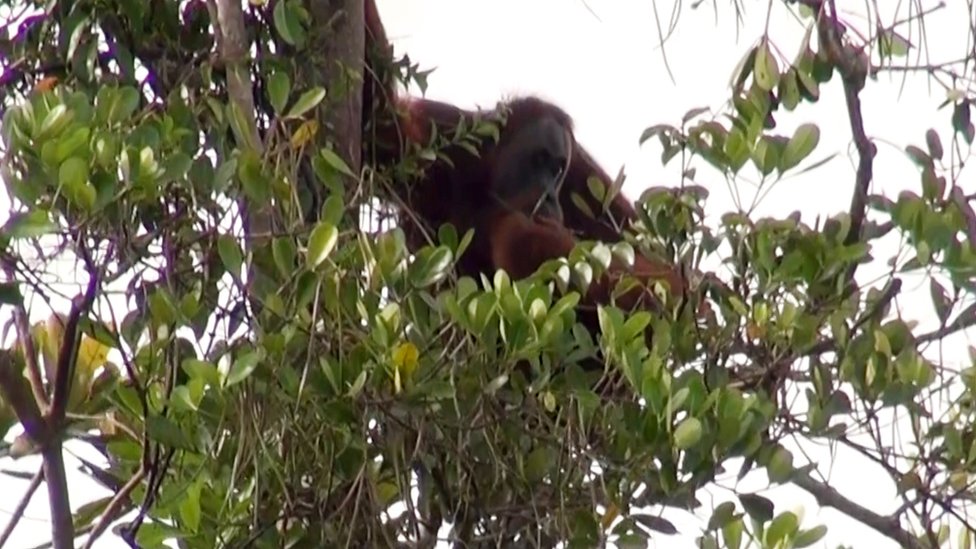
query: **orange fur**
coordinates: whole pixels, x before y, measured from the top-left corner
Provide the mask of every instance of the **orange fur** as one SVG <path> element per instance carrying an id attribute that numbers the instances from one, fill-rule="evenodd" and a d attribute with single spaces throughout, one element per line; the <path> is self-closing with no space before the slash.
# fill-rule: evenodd
<path id="1" fill-rule="evenodd" d="M 616 195 L 605 212 L 589 190 L 588 179 L 595 178 L 608 190 L 613 181 L 574 138 L 571 143 L 572 151 L 559 199 L 563 217 L 562 223 L 551 219 L 531 218 L 520 211 L 501 208 L 491 197 L 489 188 L 499 146 L 489 140 L 480 145 L 478 157 L 460 146 L 450 146 L 439 152 L 450 161 L 436 160 L 424 166 L 424 175 L 401 194 L 407 208 L 434 231 L 443 223 L 453 223 L 461 234 L 472 227 L 476 232 L 472 245 L 459 262 L 460 274 L 475 276 L 503 269 L 516 279 L 532 275 L 544 261 L 568 255 L 579 239 L 615 242 L 622 240 L 621 227 L 637 218 L 633 205 L 622 195 Z M 463 118 L 469 128 L 475 119 L 496 113 L 469 111 L 447 103 L 420 98 L 399 98 L 390 79 L 382 79 L 382 70 L 370 70 L 379 79 L 364 86 L 364 109 L 371 109 L 378 99 L 377 113 L 397 112 L 394 117 L 369 118 L 379 138 L 393 143 L 375 156 L 378 164 L 396 164 L 408 144 L 426 145 L 430 141 L 432 125 L 437 126 L 439 135 L 449 135 Z M 615 302 L 623 308 L 654 307 L 657 301 L 650 289 L 654 281 L 665 281 L 673 296 L 685 292 L 684 280 L 677 268 L 638 255 L 630 268 L 614 260 L 606 274 L 593 282 L 584 298 L 584 304 L 609 304 L 616 283 L 628 274 L 646 283 L 616 297 Z M 551 103 L 530 97 L 513 100 L 502 106 L 507 114 L 507 123 L 501 128 L 500 142 L 524 125 L 546 117 L 554 119 L 572 135 L 572 122 L 570 116 Z M 392 50 L 373 0 L 365 0 L 368 49 L 392 58 Z M 413 247 L 423 244 L 422 231 L 412 217 L 406 216 L 400 221 Z M 514 205 L 530 203 L 537 195 L 508 197 Z M 573 201 L 572 194 L 581 198 L 595 215 L 591 217 Z M 525 192 L 538 192 L 529 185 Z M 367 55 L 367 67 L 374 67 Z"/>

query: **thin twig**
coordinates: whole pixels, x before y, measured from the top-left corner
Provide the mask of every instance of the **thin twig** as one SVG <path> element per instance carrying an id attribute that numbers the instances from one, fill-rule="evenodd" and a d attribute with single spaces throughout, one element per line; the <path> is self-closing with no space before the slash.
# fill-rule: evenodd
<path id="1" fill-rule="evenodd" d="M 961 319 L 957 318 L 954 322 L 944 327 L 925 334 L 919 335 L 916 339 L 916 343 L 919 344 L 940 340 L 950 335 L 967 329 L 976 326 L 976 314 L 965 319 Z"/>
<path id="2" fill-rule="evenodd" d="M 35 474 L 20 501 L 12 512 L 9 520 L 3 531 L 0 535 L 0 547 L 4 547 L 21 519 L 25 511 L 27 506 L 40 485 L 44 477 L 43 472 L 43 468 Z"/>
<path id="3" fill-rule="evenodd" d="M 48 541 L 37 545 L 30 548 L 31 549 L 49 549 L 54 546 L 52 542 Z M 92 524 L 88 524 L 81 527 L 76 530 L 76 534 L 80 536 L 88 531 L 92 528 Z"/>
<path id="4" fill-rule="evenodd" d="M 28 316 L 23 303 L 18 303 L 13 309 L 13 316 L 19 341 L 24 352 L 28 377 L 38 407 L 46 408 L 49 402 L 45 392 L 43 379 L 40 372 L 40 367 L 38 363 L 38 356 L 31 332 Z M 11 258 L 4 257 L 2 261 L 3 269 L 9 281 L 16 280 L 16 271 Z"/>
<path id="5" fill-rule="evenodd" d="M 119 490 L 108 504 L 99 521 L 92 530 L 83 549 L 90 549 L 94 546 L 94 542 L 100 537 L 112 522 L 117 518 L 121 511 L 124 503 L 130 500 L 129 496 L 134 489 L 142 482 L 146 475 L 146 466 L 141 466 L 136 474 Z"/>

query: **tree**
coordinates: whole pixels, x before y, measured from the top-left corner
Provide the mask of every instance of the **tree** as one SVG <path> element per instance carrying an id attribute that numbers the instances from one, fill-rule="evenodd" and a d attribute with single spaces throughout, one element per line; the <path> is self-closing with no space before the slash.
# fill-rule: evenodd
<path id="1" fill-rule="evenodd" d="M 107 527 L 146 548 L 172 540 L 189 547 L 433 544 L 438 534 L 469 545 L 641 544 L 676 531 L 667 509 L 691 508 L 707 520 L 698 541 L 705 546 L 799 547 L 817 542 L 831 524 L 809 526 L 759 491 L 738 491 L 712 506 L 700 498 L 723 474 L 764 470 L 771 484 L 792 484 L 903 546 L 968 545 L 972 434 L 971 368 L 952 371 L 931 348 L 975 323 L 976 213 L 963 170 L 973 139 L 973 53 L 956 63 L 918 64 L 906 28 L 926 22 L 925 8 L 887 24 L 877 13 L 867 23 L 837 13 L 833 0 L 771 1 L 769 9 L 795 12 L 808 30 L 796 56 L 763 36 L 745 50 L 725 113 L 689 112 L 680 125 L 656 124 L 641 136 L 660 145 L 663 163 L 681 161 L 682 178 L 640 196 L 643 222 L 632 243 L 716 275 L 730 291 L 699 293 L 711 313 L 698 321 L 685 305 L 662 315 L 603 308 L 599 333 L 589 333 L 577 322 L 572 291 L 606 266 L 609 248 L 591 243 L 527 280 L 513 281 L 501 272 L 477 281 L 450 275 L 469 237 L 437 226 L 430 246 L 411 254 L 394 226 L 367 233 L 361 213 L 377 200 L 394 203 L 417 159 L 387 167 L 359 157 L 358 100 L 362 74 L 361 4 L 295 0 L 247 4 L 216 2 L 57 2 L 40 15 L 10 7 L 20 27 L 0 45 L 4 57 L 3 174 L 14 211 L 2 229 L 3 302 L 17 334 L 0 359 L 3 429 L 15 433 L 9 456 L 42 455 L 25 500 L 43 483 L 48 487 L 54 547 L 69 547 L 75 534 L 97 538 Z M 819 126 L 809 117 L 788 133 L 776 130 L 778 119 L 805 114 L 828 91 L 843 94 L 857 168 L 849 205 L 818 226 L 796 214 L 754 220 L 746 206 L 709 223 L 702 180 L 760 180 L 765 184 L 818 166 Z M 863 94 L 882 74 L 924 71 L 945 88 L 945 121 L 904 152 L 919 166 L 898 197 L 870 194 L 877 146 L 861 115 Z M 847 446 L 868 457 L 898 486 L 902 504 L 893 515 L 856 504 L 844 487 L 825 482 L 823 466 L 800 453 L 798 440 Z M 66 480 L 62 441 L 95 448 L 104 459 L 80 464 L 113 495 L 81 505 Z M 896 306 L 905 276 L 926 279 L 939 325 L 924 328 Z M 579 363 L 601 359 L 619 391 L 598 391 Z M 83 289 L 73 299 L 51 281 L 73 263 Z M 406 57 L 390 65 L 404 80 L 423 80 L 424 74 Z M 891 260 L 874 256 L 897 243 Z"/>

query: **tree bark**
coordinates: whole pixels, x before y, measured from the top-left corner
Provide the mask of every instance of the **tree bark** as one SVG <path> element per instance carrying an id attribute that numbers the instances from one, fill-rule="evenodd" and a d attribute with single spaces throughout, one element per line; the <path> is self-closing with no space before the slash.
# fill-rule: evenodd
<path id="1" fill-rule="evenodd" d="M 314 22 L 308 46 L 313 62 L 298 66 L 306 85 L 322 85 L 327 91 L 327 97 L 320 107 L 320 119 L 327 129 L 327 136 L 333 140 L 336 151 L 354 173 L 359 173 L 361 165 L 362 119 L 362 84 L 364 77 L 365 32 L 363 0 L 310 0 L 309 7 Z"/>

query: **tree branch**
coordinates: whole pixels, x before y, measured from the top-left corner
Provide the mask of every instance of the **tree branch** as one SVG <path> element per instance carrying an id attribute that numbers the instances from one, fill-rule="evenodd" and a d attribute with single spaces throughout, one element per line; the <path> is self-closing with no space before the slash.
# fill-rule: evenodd
<path id="1" fill-rule="evenodd" d="M 241 3 L 233 0 L 217 0 L 211 11 L 216 11 L 216 39 L 221 62 L 224 64 L 227 78 L 227 89 L 232 111 L 232 127 L 240 144 L 245 145 L 260 153 L 262 146 L 254 113 L 255 109 L 247 60 L 248 43 Z M 234 121 L 244 122 L 244 127 L 239 127 Z"/>
<path id="2" fill-rule="evenodd" d="M 313 20 L 330 22 L 310 34 L 309 49 L 314 52 L 320 52 L 319 62 L 311 63 L 302 70 L 305 82 L 317 82 L 330 91 L 331 100 L 319 107 L 318 112 L 325 125 L 331 129 L 337 151 L 353 172 L 358 174 L 360 170 L 362 146 L 363 81 L 350 78 L 350 74 L 364 75 L 364 56 L 366 49 L 365 3 L 361 0 L 312 0 L 308 5 Z M 375 4 L 370 10 L 375 10 Z"/>
<path id="3" fill-rule="evenodd" d="M 119 490 L 108 504 L 99 521 L 92 530 L 83 549 L 90 549 L 94 546 L 94 542 L 103 534 L 112 521 L 116 519 L 122 510 L 123 504 L 130 501 L 129 497 L 131 493 L 142 481 L 145 478 L 147 469 L 144 462 L 135 475 Z"/>
<path id="4" fill-rule="evenodd" d="M 23 303 L 19 303 L 13 309 L 13 318 L 19 342 L 22 348 L 26 364 L 26 369 L 31 388 L 36 402 L 36 407 L 45 407 L 49 404 L 38 362 L 38 356 L 31 332 L 29 319 Z M 5 256 L 2 261 L 3 269 L 9 281 L 16 280 L 16 273 L 13 261 Z"/>
<path id="5" fill-rule="evenodd" d="M 58 549 L 74 549 L 74 528 L 69 495 L 62 452 L 62 443 L 59 437 L 53 437 L 42 450 L 43 464 L 42 468 L 48 490 L 49 505 L 51 514 L 53 548 Z"/>
<path id="6" fill-rule="evenodd" d="M 59 353 L 51 404 L 46 420 L 50 435 L 43 445 L 42 451 L 44 476 L 47 484 L 52 524 L 52 538 L 55 549 L 73 549 L 75 533 L 62 451 L 61 428 L 64 419 L 74 375 L 80 340 L 78 323 L 82 313 L 87 312 L 93 304 L 100 278 L 98 270 L 94 269 L 86 256 L 89 278 L 85 293 L 74 298 L 63 332 L 63 338 Z M 80 254 L 86 255 L 83 249 Z"/>
<path id="7" fill-rule="evenodd" d="M 866 133 L 859 94 L 864 87 L 870 64 L 869 60 L 862 48 L 845 42 L 842 34 L 844 26 L 838 21 L 835 0 L 827 0 L 826 5 L 820 1 L 817 23 L 818 36 L 821 50 L 839 73 L 844 91 L 852 137 L 859 157 L 856 171 L 855 186 L 849 210 L 851 225 L 845 241 L 845 245 L 850 245 L 860 240 L 866 213 L 868 189 L 873 177 L 873 161 L 877 149 Z M 848 281 L 853 277 L 854 270 L 853 266 L 848 273 Z M 824 11 L 827 4 L 830 8 L 829 14 Z"/>
<path id="8" fill-rule="evenodd" d="M 11 405 L 26 433 L 36 444 L 43 445 L 50 437 L 50 430 L 39 409 L 37 403 L 31 396 L 30 388 L 23 375 L 23 365 L 19 358 L 17 351 L 2 349 L 0 353 L 0 391 L 5 401 Z"/>
<path id="9" fill-rule="evenodd" d="M 48 414 L 48 419 L 51 427 L 56 430 L 64 418 L 71 388 L 80 339 L 78 332 L 78 325 L 82 313 L 87 312 L 94 301 L 95 293 L 99 285 L 97 271 L 90 269 L 88 284 L 84 294 L 76 296 L 72 301 L 72 307 L 65 322 L 63 333 L 63 338 L 59 352 L 51 403 L 51 407 Z"/>
<path id="10" fill-rule="evenodd" d="M 813 495 L 819 505 L 832 507 L 883 535 L 899 543 L 901 547 L 912 549 L 925 549 L 916 536 L 902 528 L 897 517 L 880 515 L 850 500 L 831 487 L 813 478 L 808 474 L 798 472 L 792 479 L 792 483 Z"/>

